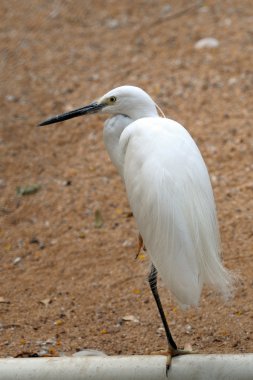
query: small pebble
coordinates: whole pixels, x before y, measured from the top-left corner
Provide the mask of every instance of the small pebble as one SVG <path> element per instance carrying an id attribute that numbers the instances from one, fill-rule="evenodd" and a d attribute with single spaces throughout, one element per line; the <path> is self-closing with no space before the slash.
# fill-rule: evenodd
<path id="1" fill-rule="evenodd" d="M 129 240 L 125 240 L 122 244 L 123 247 L 133 247 L 133 242 Z"/>
<path id="2" fill-rule="evenodd" d="M 38 352 L 38 356 L 44 356 L 48 354 L 48 350 L 45 350 L 43 349 Z"/>
<path id="3" fill-rule="evenodd" d="M 108 28 L 113 29 L 117 28 L 119 25 L 120 24 L 118 20 L 116 19 L 109 19 L 108 21 L 107 19 L 106 25 Z"/>
<path id="4" fill-rule="evenodd" d="M 234 85 L 238 82 L 237 78 L 233 77 L 231 77 L 230 79 L 229 77 L 228 84 L 229 86 L 233 86 Z"/>
<path id="5" fill-rule="evenodd" d="M 6 185 L 5 181 L 3 180 L 5 179 L 0 179 L 0 188 L 4 188 Z"/>
<path id="6" fill-rule="evenodd" d="M 214 38 L 208 37 L 209 38 L 205 38 L 201 39 L 195 43 L 194 47 L 197 49 L 208 48 L 217 48 L 219 46 L 219 42 L 218 40 Z"/>
<path id="7" fill-rule="evenodd" d="M 19 99 L 15 96 L 13 95 L 6 95 L 5 99 L 7 100 L 5 101 L 11 102 L 15 102 Z"/>
<path id="8" fill-rule="evenodd" d="M 188 325 L 185 326 L 185 330 L 187 334 L 190 334 L 192 330 L 192 326 L 188 324 Z"/>
<path id="9" fill-rule="evenodd" d="M 156 332 L 158 332 L 156 333 L 160 336 L 164 335 L 165 331 L 164 327 L 159 327 Z"/>
<path id="10" fill-rule="evenodd" d="M 13 260 L 13 264 L 16 265 L 21 261 L 21 257 L 17 257 Z"/>

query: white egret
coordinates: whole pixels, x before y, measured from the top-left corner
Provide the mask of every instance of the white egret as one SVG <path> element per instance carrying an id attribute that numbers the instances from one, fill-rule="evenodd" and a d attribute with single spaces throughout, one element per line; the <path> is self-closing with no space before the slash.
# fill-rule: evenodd
<path id="1" fill-rule="evenodd" d="M 124 182 L 128 199 L 140 233 L 140 241 L 146 249 L 151 261 L 151 270 L 149 276 L 149 281 L 166 333 L 169 349 L 170 357 L 189 352 L 183 350 L 179 350 L 171 335 L 160 300 L 157 288 L 157 271 L 176 300 L 182 305 L 198 305 L 203 283 L 214 287 L 225 296 L 229 294 L 233 276 L 223 267 L 220 256 L 220 241 L 213 193 L 207 169 L 197 145 L 185 128 L 175 121 L 159 116 L 156 104 L 148 94 L 138 87 L 124 86 L 113 89 L 89 105 L 48 119 L 39 124 L 41 126 L 59 122 L 82 115 L 100 112 L 114 115 L 104 125 L 104 143 L 111 159 L 118 170 Z"/>

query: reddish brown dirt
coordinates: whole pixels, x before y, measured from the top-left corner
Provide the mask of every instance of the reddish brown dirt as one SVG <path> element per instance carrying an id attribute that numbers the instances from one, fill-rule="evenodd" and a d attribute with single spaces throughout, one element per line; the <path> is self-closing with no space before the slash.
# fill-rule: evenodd
<path id="1" fill-rule="evenodd" d="M 253 319 L 252 200 L 253 180 L 252 145 L 253 25 L 251 0 L 207 1 L 188 10 L 189 1 L 177 0 L 165 1 L 52 1 L 26 1 L 2 0 L 0 12 L 1 22 L 1 142 L 1 179 L 0 333 L 0 355 L 4 357 L 30 353 L 69 354 L 84 348 L 100 349 L 109 354 L 147 354 L 163 351 L 166 347 L 165 336 L 146 279 L 149 259 L 135 260 L 137 230 L 129 208 L 123 186 L 104 149 L 102 138 L 103 116 L 93 116 L 39 129 L 35 126 L 45 117 L 84 105 L 117 85 L 132 84 L 144 88 L 159 104 L 167 115 L 185 125 L 198 143 L 209 169 L 217 203 L 225 265 L 242 276 L 232 301 L 225 303 L 210 290 L 204 290 L 199 308 L 183 311 L 175 304 L 166 290 L 161 286 L 161 296 L 175 339 L 181 347 L 187 341 L 199 352 L 250 352 L 253 348 Z M 214 37 L 220 41 L 218 48 L 197 50 L 193 45 L 202 37 Z M 40 191 L 24 196 L 16 194 L 16 187 L 40 184 Z M 94 225 L 96 209 L 102 214 L 103 224 L 99 229 Z M 125 315 L 134 315 L 140 322 L 122 321 Z"/>

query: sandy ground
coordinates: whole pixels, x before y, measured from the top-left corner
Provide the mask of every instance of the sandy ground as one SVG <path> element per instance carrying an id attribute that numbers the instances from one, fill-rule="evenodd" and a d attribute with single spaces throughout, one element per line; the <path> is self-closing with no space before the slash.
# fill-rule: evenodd
<path id="1" fill-rule="evenodd" d="M 84 105 L 116 86 L 130 84 L 142 87 L 156 100 L 167 116 L 181 122 L 190 132 L 198 144 L 208 166 L 217 203 L 225 265 L 240 275 L 234 298 L 226 304 L 210 289 L 204 290 L 199 308 L 182 311 L 160 283 L 160 292 L 168 320 L 178 346 L 190 341 L 195 350 L 205 353 L 230 353 L 251 352 L 253 348 L 253 314 L 252 205 L 253 175 L 252 146 L 253 24 L 252 1 L 243 0 L 192 2 L 181 0 L 161 1 L 143 0 L 134 2 L 113 0 L 29 1 L 2 0 L 0 9 L 1 79 L 0 147 L 1 151 L 0 204 L 1 221 L 0 286 L 0 356 L 51 355 L 68 355 L 85 348 L 102 350 L 109 354 L 143 354 L 158 353 L 166 349 L 166 338 L 147 282 L 148 258 L 143 255 L 136 261 L 137 229 L 129 208 L 123 186 L 104 149 L 102 138 L 103 116 L 93 116 L 39 129 L 35 126 L 46 117 Z M 196 49 L 195 42 L 206 37 L 217 38 L 219 47 Z M 130 315 L 130 321 L 123 320 Z"/>

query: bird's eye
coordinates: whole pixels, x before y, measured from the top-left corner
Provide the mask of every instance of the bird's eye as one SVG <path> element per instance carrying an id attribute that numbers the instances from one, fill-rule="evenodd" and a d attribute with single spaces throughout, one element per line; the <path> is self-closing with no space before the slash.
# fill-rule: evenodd
<path id="1" fill-rule="evenodd" d="M 111 103 L 117 102 L 116 101 L 116 97 L 115 96 L 111 96 L 109 99 Z"/>

